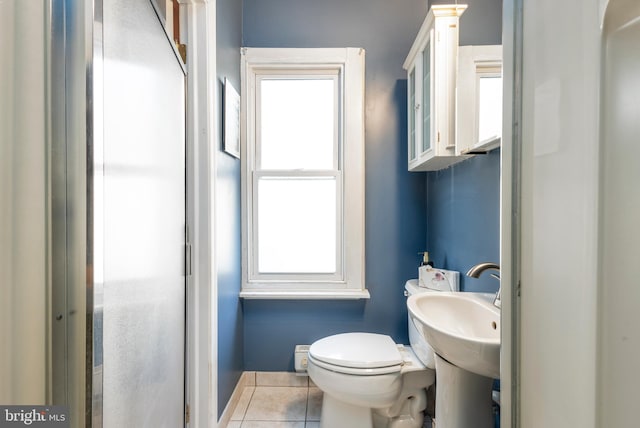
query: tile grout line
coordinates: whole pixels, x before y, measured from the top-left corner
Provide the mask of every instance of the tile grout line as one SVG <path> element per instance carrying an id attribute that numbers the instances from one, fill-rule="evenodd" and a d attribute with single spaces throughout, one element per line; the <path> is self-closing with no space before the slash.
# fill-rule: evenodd
<path id="1" fill-rule="evenodd" d="M 247 405 L 243 413 L 242 419 L 240 422 L 240 427 L 242 428 L 245 422 L 282 422 L 289 423 L 302 422 L 306 428 L 308 413 L 309 403 L 310 389 L 307 382 L 307 386 L 278 385 L 258 385 L 256 381 L 256 385 L 252 387 L 253 389 L 251 396 Z M 299 389 L 306 388 L 305 415 L 303 420 L 288 420 L 290 419 L 276 421 L 272 420 L 263 419 L 255 420 L 247 420 L 246 417 L 249 409 L 254 399 L 258 388 L 276 388 Z"/>
<path id="2" fill-rule="evenodd" d="M 307 382 L 307 391 L 305 407 L 305 428 L 309 417 L 309 413 L 310 395 L 310 389 Z"/>
<path id="3" fill-rule="evenodd" d="M 247 413 L 254 396 L 256 390 L 256 386 L 255 385 L 251 387 L 252 389 L 251 395 L 245 408 L 243 412 L 241 423 L 241 428 L 245 420 L 246 416 Z"/>

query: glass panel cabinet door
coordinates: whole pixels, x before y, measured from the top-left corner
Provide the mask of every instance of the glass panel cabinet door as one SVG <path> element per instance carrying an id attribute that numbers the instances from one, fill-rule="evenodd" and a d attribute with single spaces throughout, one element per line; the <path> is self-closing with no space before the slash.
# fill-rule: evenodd
<path id="1" fill-rule="evenodd" d="M 422 54 L 422 67 L 423 71 L 422 92 L 422 112 L 421 116 L 422 122 L 422 137 L 421 152 L 423 153 L 431 148 L 431 83 L 432 79 L 431 60 L 431 44 L 429 40 Z"/>
<path id="2" fill-rule="evenodd" d="M 415 68 L 409 73 L 408 90 L 408 122 L 409 142 L 408 140 L 409 159 L 410 161 L 416 159 L 416 108 L 415 89 L 416 85 L 415 78 Z"/>
<path id="3" fill-rule="evenodd" d="M 458 29 L 459 19 L 467 5 L 432 5 L 423 23 L 404 62 L 403 67 L 408 72 L 408 103 L 410 111 L 408 113 L 408 170 L 413 171 L 433 171 L 445 168 L 466 158 L 457 155 L 455 127 L 457 63 L 458 49 Z"/>
<path id="4" fill-rule="evenodd" d="M 460 46 L 458 53 L 458 68 L 456 102 L 456 154 L 462 155 L 484 153 L 499 146 L 502 128 L 502 45 L 478 45 L 476 46 Z"/>
<path id="5" fill-rule="evenodd" d="M 486 75 L 480 75 L 477 82 L 478 86 L 477 90 L 478 104 L 477 108 L 478 112 L 478 134 L 477 141 L 480 142 L 493 138 L 497 138 L 501 136 L 502 119 L 502 78 L 499 74 L 495 75 L 488 74 Z"/>

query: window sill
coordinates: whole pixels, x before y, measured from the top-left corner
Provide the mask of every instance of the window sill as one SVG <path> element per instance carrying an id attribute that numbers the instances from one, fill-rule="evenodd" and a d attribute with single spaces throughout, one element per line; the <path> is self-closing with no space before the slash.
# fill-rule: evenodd
<path id="1" fill-rule="evenodd" d="M 316 291 L 307 291 L 299 290 L 282 291 L 246 290 L 240 292 L 240 298 L 247 299 L 278 300 L 348 300 L 369 299 L 370 297 L 368 290 L 338 290 Z"/>

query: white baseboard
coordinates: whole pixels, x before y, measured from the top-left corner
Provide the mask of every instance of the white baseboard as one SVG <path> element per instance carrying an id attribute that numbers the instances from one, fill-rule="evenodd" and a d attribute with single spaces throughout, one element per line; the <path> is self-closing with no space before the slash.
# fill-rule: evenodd
<path id="1" fill-rule="evenodd" d="M 229 400 L 218 422 L 218 428 L 226 428 L 230 421 L 234 411 L 238 404 L 242 395 L 244 388 L 250 386 L 255 386 L 256 382 L 256 372 L 243 372 L 239 379 Z"/>

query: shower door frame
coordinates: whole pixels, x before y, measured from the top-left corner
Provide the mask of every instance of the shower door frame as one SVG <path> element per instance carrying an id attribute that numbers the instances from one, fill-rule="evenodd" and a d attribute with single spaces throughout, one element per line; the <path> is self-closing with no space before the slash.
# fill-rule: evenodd
<path id="1" fill-rule="evenodd" d="M 60 176 L 51 185 L 52 194 L 60 199 L 61 210 L 52 214 L 51 227 L 56 235 L 51 264 L 54 275 L 51 297 L 51 312 L 55 320 L 50 323 L 49 342 L 50 346 L 47 402 L 69 406 L 72 427 L 92 426 L 93 382 L 93 286 L 90 248 L 94 244 L 88 233 L 92 227 L 91 200 L 87 197 L 92 193 L 91 172 L 88 162 L 92 157 L 94 138 L 101 124 L 94 122 L 94 109 L 99 102 L 94 86 L 99 68 L 95 58 L 102 53 L 94 48 L 94 39 L 100 41 L 101 21 L 95 14 L 102 0 L 48 0 L 46 29 L 49 42 L 47 51 L 50 68 L 47 77 L 50 114 L 48 134 L 52 136 L 49 158 L 52 170 Z M 179 0 L 182 19 L 182 34 L 189 48 L 186 67 L 190 72 L 186 84 L 186 221 L 191 237 L 191 275 L 187 277 L 186 294 L 186 310 L 185 401 L 190 417 L 189 426 L 217 426 L 217 293 L 214 244 L 215 165 L 217 140 L 216 31 L 216 0 Z"/>

